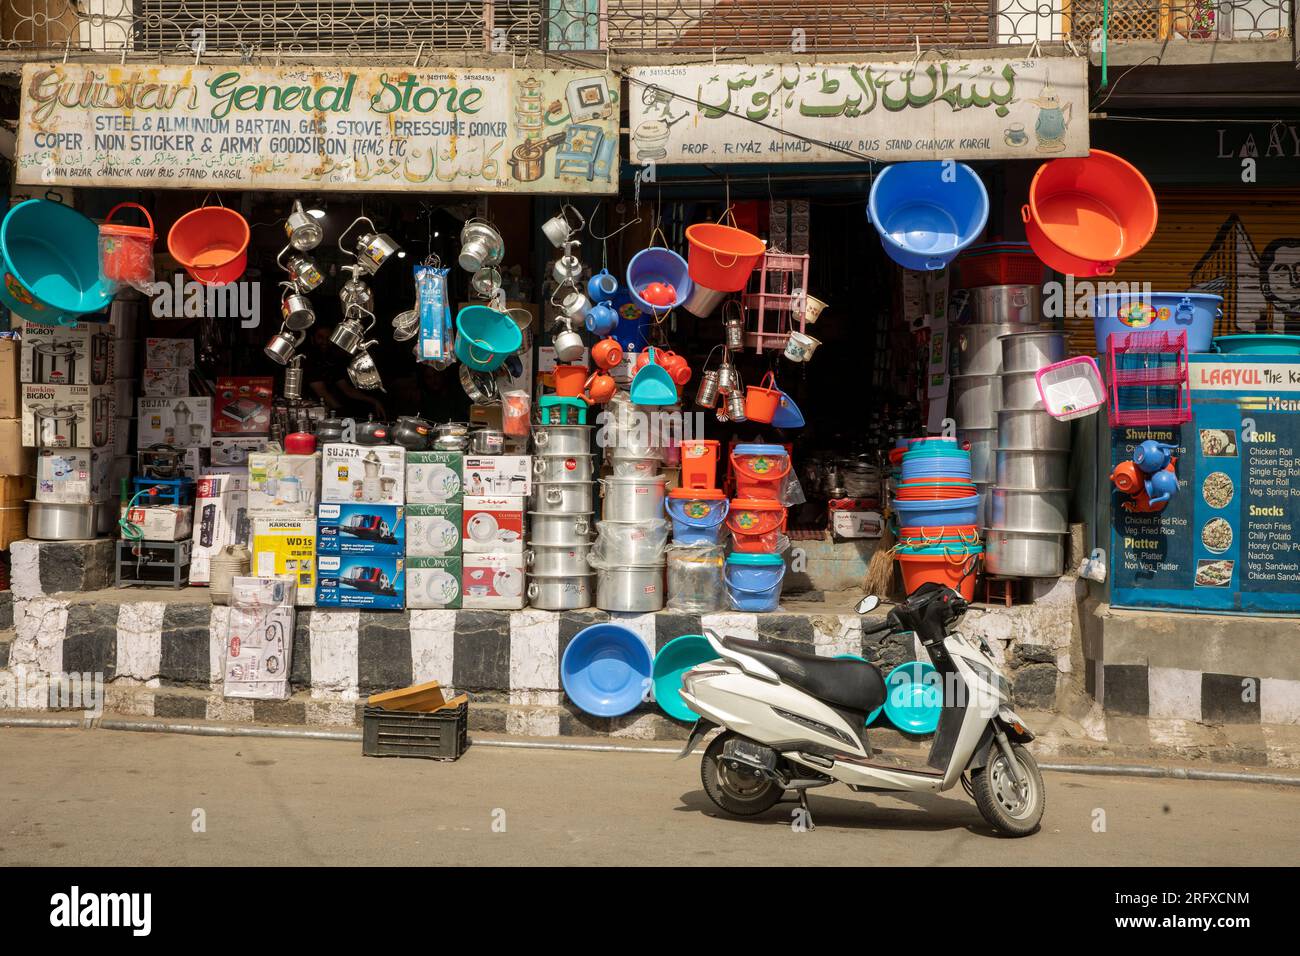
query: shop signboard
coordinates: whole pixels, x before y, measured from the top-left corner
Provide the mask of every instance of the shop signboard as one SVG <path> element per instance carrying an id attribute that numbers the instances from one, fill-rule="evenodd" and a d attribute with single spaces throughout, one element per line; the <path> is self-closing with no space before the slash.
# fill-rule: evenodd
<path id="1" fill-rule="evenodd" d="M 637 163 L 816 163 L 870 158 L 886 162 L 938 159 L 1037 159 L 1086 155 L 1089 148 L 1087 62 L 1082 56 L 1027 59 L 927 59 L 896 62 L 742 64 L 638 67 L 631 70 L 627 94 L 630 117 L 630 161 Z"/>
<path id="2" fill-rule="evenodd" d="M 1111 600 L 1113 606 L 1252 613 L 1294 613 L 1300 610 L 1300 357 L 1277 355 L 1231 355 L 1205 354 L 1190 356 L 1192 421 L 1172 428 L 1129 427 L 1112 429 L 1112 465 L 1131 459 L 1133 448 L 1148 437 L 1178 445 L 1176 468 L 1180 489 L 1161 513 L 1141 514 L 1124 509 L 1125 496 L 1115 492 L 1112 505 Z"/>
<path id="3" fill-rule="evenodd" d="M 17 143 L 17 182 L 27 184 L 147 188 L 332 190 L 548 193 L 613 193 L 617 190 L 619 97 L 616 75 L 600 70 L 297 67 L 120 65 L 43 63 L 24 66 Z"/>

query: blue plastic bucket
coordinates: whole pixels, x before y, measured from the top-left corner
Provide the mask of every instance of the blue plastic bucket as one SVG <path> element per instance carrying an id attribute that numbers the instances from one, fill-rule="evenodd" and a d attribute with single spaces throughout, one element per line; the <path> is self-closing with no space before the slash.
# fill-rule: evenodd
<path id="1" fill-rule="evenodd" d="M 693 285 L 686 260 L 676 253 L 664 247 L 649 247 L 635 254 L 629 262 L 626 273 L 627 286 L 632 299 L 645 311 L 662 313 L 682 305 L 691 295 Z M 642 298 L 641 293 L 648 284 L 658 282 L 672 287 L 675 291 L 675 301 L 664 304 L 654 304 Z"/>
<path id="2" fill-rule="evenodd" d="M 989 210 L 988 193 L 977 174 L 968 165 L 947 161 L 925 161 L 893 164 L 885 168 L 872 182 L 867 209 L 868 218 L 880 234 L 886 253 L 896 262 L 906 268 L 919 271 L 932 271 L 944 268 L 957 254 L 975 241 L 986 227 Z"/>
<path id="3" fill-rule="evenodd" d="M 454 352 L 462 363 L 477 371 L 494 371 L 502 365 L 510 355 L 515 353 L 522 345 L 522 334 L 520 328 L 509 315 L 484 306 L 475 305 L 462 308 L 456 317 L 457 337 Z"/>
<path id="4" fill-rule="evenodd" d="M 5 271 L 0 286 L 0 299 L 14 314 L 32 322 L 48 325 L 72 325 L 81 316 L 104 309 L 112 300 L 111 290 L 102 280 L 99 261 L 99 230 L 92 221 L 69 206 L 45 199 L 33 199 L 18 204 L 8 211 L 0 225 L 0 263 Z"/>
<path id="5" fill-rule="evenodd" d="M 976 494 L 968 497 L 942 500 L 908 501 L 893 499 L 893 508 L 902 527 L 933 527 L 945 525 L 968 525 L 977 523 L 980 496 Z"/>
<path id="6" fill-rule="evenodd" d="M 677 544 L 717 544 L 722 526 L 729 511 L 730 503 L 726 496 L 715 499 L 696 497 L 683 497 L 677 498 L 670 496 L 665 500 L 665 509 L 672 522 L 672 539 Z"/>
<path id="7" fill-rule="evenodd" d="M 1108 351 L 1108 337 L 1112 334 L 1125 334 L 1138 331 L 1186 332 L 1189 353 L 1211 352 L 1215 321 L 1222 313 L 1222 297 L 1218 295 L 1186 292 L 1155 292 L 1148 294 L 1114 293 L 1094 297 L 1092 306 L 1097 352 L 1102 355 Z"/>
<path id="8" fill-rule="evenodd" d="M 733 608 L 738 611 L 753 612 L 767 612 L 777 610 L 785 568 L 784 558 L 777 554 L 762 554 L 734 553 L 727 558 L 724 575 Z"/>

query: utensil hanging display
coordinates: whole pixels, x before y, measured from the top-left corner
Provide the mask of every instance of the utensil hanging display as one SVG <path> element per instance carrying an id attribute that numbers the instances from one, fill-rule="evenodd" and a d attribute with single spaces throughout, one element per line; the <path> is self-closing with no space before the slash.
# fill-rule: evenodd
<path id="1" fill-rule="evenodd" d="M 461 309 L 456 318 L 457 335 L 455 345 L 455 354 L 463 364 L 476 371 L 491 372 L 499 368 L 508 356 L 516 352 L 521 345 L 522 337 L 519 327 L 509 315 L 484 306 L 468 306 Z"/>
<path id="2" fill-rule="evenodd" d="M 168 235 L 168 250 L 194 280 L 206 286 L 222 286 L 238 280 L 246 269 L 250 228 L 245 218 L 237 212 L 221 205 L 211 206 L 205 205 L 184 215 L 173 225 Z"/>
<path id="3" fill-rule="evenodd" d="M 359 216 L 341 233 L 337 244 L 342 252 L 354 254 L 357 264 L 367 273 L 374 276 L 383 264 L 393 258 L 404 258 L 406 254 L 397 242 L 386 234 L 379 232 L 374 222 L 368 216 Z M 364 223 L 370 229 L 358 236 L 351 250 L 344 244 L 344 240 L 354 228 Z"/>
<path id="4" fill-rule="evenodd" d="M 285 232 L 291 246 L 299 252 L 308 252 L 320 245 L 324 237 L 324 231 L 320 221 L 326 215 L 321 209 L 305 210 L 300 200 L 294 200 L 291 210 L 285 224 Z"/>

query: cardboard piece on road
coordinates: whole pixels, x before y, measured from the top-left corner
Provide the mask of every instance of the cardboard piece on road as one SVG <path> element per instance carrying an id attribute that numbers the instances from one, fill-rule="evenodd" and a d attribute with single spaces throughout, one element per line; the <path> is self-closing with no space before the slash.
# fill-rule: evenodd
<path id="1" fill-rule="evenodd" d="M 434 712 L 444 709 L 454 709 L 467 700 L 467 694 L 462 694 L 450 700 L 446 698 L 437 680 L 421 684 L 373 695 L 368 698 L 367 704 L 389 710 L 416 712 Z"/>

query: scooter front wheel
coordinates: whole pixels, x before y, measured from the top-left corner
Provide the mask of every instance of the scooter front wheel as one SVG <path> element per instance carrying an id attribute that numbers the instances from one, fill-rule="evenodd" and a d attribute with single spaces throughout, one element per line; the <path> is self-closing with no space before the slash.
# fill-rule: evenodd
<path id="1" fill-rule="evenodd" d="M 715 737 L 704 753 L 701 764 L 701 780 L 706 793 L 712 802 L 722 810 L 738 816 L 752 816 L 768 810 L 782 798 L 784 791 L 775 781 L 743 767 L 737 769 L 729 766 L 722 756 L 727 741 L 738 735 L 728 731 Z"/>
<path id="2" fill-rule="evenodd" d="M 1016 764 L 1017 774 L 1011 774 L 1005 754 L 996 745 L 991 749 L 989 763 L 972 774 L 973 795 L 979 811 L 986 822 L 1007 835 L 1016 837 L 1030 835 L 1038 830 L 1045 807 L 1045 790 L 1040 771 L 1032 754 L 1019 744 L 1011 747 Z M 1026 781 L 1023 788 L 1017 785 L 1017 776 Z"/>

